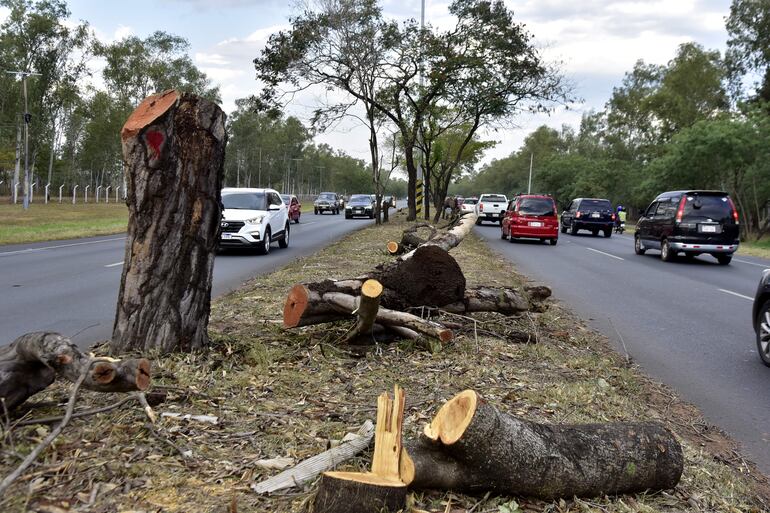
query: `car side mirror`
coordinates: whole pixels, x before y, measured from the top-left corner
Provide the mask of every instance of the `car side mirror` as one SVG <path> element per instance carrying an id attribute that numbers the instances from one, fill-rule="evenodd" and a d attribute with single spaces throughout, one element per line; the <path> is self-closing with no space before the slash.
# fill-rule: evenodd
<path id="1" fill-rule="evenodd" d="M 279 211 L 281 207 L 280 205 L 272 204 L 268 206 L 268 211 Z"/>

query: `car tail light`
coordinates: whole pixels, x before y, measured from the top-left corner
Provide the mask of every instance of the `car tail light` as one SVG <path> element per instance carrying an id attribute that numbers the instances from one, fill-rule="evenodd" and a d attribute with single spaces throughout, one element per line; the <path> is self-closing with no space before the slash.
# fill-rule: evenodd
<path id="1" fill-rule="evenodd" d="M 679 223 L 682 221 L 685 205 L 685 204 L 687 200 L 686 196 L 682 196 L 682 197 L 679 204 L 676 216 L 676 222 Z"/>
<path id="2" fill-rule="evenodd" d="M 616 217 L 615 213 L 612 213 L 611 216 L 611 220 L 613 220 L 613 222 L 616 218 Z"/>
<path id="3" fill-rule="evenodd" d="M 731 198 L 727 197 L 728 201 L 731 208 L 733 218 L 735 223 L 739 225 L 739 218 L 737 210 Z"/>
<path id="4" fill-rule="evenodd" d="M 581 213 L 582 212 L 578 211 L 576 213 L 576 218 L 580 218 L 581 217 Z"/>
<path id="5" fill-rule="evenodd" d="M 483 203 L 479 203 L 479 211 L 482 212 L 483 212 Z"/>

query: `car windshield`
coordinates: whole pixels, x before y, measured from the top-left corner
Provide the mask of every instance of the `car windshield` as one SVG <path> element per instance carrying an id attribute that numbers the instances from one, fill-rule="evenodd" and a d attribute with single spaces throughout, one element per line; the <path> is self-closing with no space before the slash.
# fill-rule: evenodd
<path id="1" fill-rule="evenodd" d="M 542 216 L 555 214 L 552 200 L 547 198 L 523 198 L 519 200 L 518 212 L 521 214 L 534 215 L 538 215 Z"/>
<path id="2" fill-rule="evenodd" d="M 350 202 L 371 202 L 371 196 L 369 195 L 354 195 L 350 197 Z"/>
<path id="3" fill-rule="evenodd" d="M 463 200 L 463 204 L 466 205 L 475 205 L 478 201 L 478 199 L 474 198 L 467 198 Z"/>
<path id="4" fill-rule="evenodd" d="M 252 192 L 248 193 L 231 193 L 222 195 L 222 202 L 225 209 L 265 210 L 267 210 L 266 203 L 266 195 L 261 192 Z"/>
<path id="5" fill-rule="evenodd" d="M 732 218 L 732 209 L 728 200 L 728 196 L 698 195 L 688 195 L 683 214 L 683 218 L 687 220 L 709 220 L 722 223 L 727 222 Z"/>
<path id="6" fill-rule="evenodd" d="M 291 196 L 289 195 L 283 194 L 285 195 L 281 195 L 281 197 L 283 201 L 284 204 L 288 206 L 290 204 Z"/>
<path id="7" fill-rule="evenodd" d="M 329 200 L 334 200 L 335 198 L 333 194 L 325 193 L 327 194 L 320 194 L 318 198 L 318 199 Z"/>
<path id="8" fill-rule="evenodd" d="M 484 201 L 501 202 L 505 202 L 506 200 L 505 196 L 501 195 L 485 195 L 484 197 Z"/>
<path id="9" fill-rule="evenodd" d="M 600 211 L 609 210 L 612 208 L 609 200 L 597 199 L 590 199 L 581 201 L 579 209 L 582 212 Z"/>

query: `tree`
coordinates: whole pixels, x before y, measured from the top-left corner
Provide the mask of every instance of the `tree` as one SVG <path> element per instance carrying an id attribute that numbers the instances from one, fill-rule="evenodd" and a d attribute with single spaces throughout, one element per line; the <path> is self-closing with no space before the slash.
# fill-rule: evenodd
<path id="1" fill-rule="evenodd" d="M 104 44 L 97 41 L 94 46 L 95 54 L 107 60 L 102 75 L 108 90 L 120 101 L 128 101 L 133 107 L 150 94 L 174 88 L 199 95 L 216 103 L 221 102 L 218 87 L 212 87 L 209 78 L 195 66 L 187 52 L 189 48 L 189 42 L 181 37 L 161 31 L 157 31 L 144 39 L 132 35 L 110 44 Z"/>
<path id="2" fill-rule="evenodd" d="M 413 19 L 400 25 L 384 20 L 380 8 L 371 0 L 340 0 L 322 4 L 320 12 L 306 11 L 292 21 L 292 30 L 272 35 L 261 56 L 255 60 L 258 77 L 267 85 L 260 96 L 262 108 L 270 108 L 283 103 L 293 92 L 315 85 L 332 87 L 347 94 L 348 98 L 325 110 L 332 113 L 346 112 L 352 103 L 360 102 L 364 105 L 368 119 L 375 119 L 374 112 L 392 124 L 400 135 L 409 185 L 410 218 L 415 219 L 414 189 L 417 175 L 416 145 L 428 112 L 442 101 L 455 107 L 460 114 L 452 124 L 469 128 L 458 150 L 460 156 L 479 128 L 495 121 L 510 119 L 524 109 L 543 110 L 552 101 L 565 98 L 566 89 L 560 76 L 544 64 L 522 25 L 514 22 L 513 15 L 501 1 L 473 0 L 454 0 L 449 10 L 457 19 L 455 27 L 447 31 L 421 30 Z M 348 44 L 349 27 L 360 28 L 358 35 L 368 35 L 377 43 L 376 50 L 360 60 L 360 45 Z M 280 84 L 288 84 L 293 90 L 283 91 Z M 419 75 L 425 75 L 424 83 L 416 84 Z"/>
<path id="3" fill-rule="evenodd" d="M 751 0 L 733 0 L 731 5 L 730 14 L 726 21 L 726 27 L 729 35 L 727 57 L 733 80 L 738 82 L 748 73 L 755 73 L 761 77 L 761 81 L 757 84 L 756 99 L 763 102 L 770 102 L 770 5 L 767 1 Z M 739 91 L 741 86 L 736 86 Z"/>

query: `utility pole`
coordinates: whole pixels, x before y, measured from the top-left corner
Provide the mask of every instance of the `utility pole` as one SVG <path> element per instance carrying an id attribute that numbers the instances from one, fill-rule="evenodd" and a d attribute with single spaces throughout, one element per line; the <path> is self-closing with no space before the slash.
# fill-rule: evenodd
<path id="1" fill-rule="evenodd" d="M 415 200 L 416 220 L 420 219 L 423 209 L 424 198 L 423 193 L 423 168 L 425 161 L 425 156 L 422 141 L 421 139 L 420 150 L 420 163 L 417 170 L 415 193 Z M 423 35 L 425 20 L 425 0 L 421 0 L 421 23 L 420 27 L 421 31 L 420 40 L 420 60 L 419 79 L 420 93 L 421 95 L 424 82 L 423 69 Z"/>
<path id="2" fill-rule="evenodd" d="M 28 111 L 28 105 L 27 84 L 26 80 L 28 76 L 36 75 L 37 76 L 42 75 L 39 73 L 35 73 L 23 71 L 6 71 L 6 73 L 22 77 L 22 83 L 24 102 L 24 112 L 23 116 L 24 122 L 24 179 L 23 202 L 23 207 L 25 210 L 29 208 L 30 198 L 29 158 L 29 124 L 31 120 L 31 115 Z"/>
<path id="3" fill-rule="evenodd" d="M 303 160 L 302 158 L 292 158 L 291 160 L 295 161 L 297 162 L 296 167 L 296 174 L 294 182 L 294 186 L 291 191 L 287 191 L 287 193 L 295 194 L 299 193 L 295 192 L 297 179 L 299 176 L 299 162 Z M 289 177 L 289 182 L 291 185 L 291 180 Z"/>
<path id="4" fill-rule="evenodd" d="M 258 148 L 259 152 L 259 156 L 258 173 L 258 181 L 257 185 L 258 187 L 262 187 L 261 177 L 262 165 L 262 148 L 260 147 Z"/>
<path id="5" fill-rule="evenodd" d="M 533 167 L 533 153 L 531 153 L 531 158 L 529 171 L 528 190 L 527 194 L 531 194 L 532 175 Z"/>

